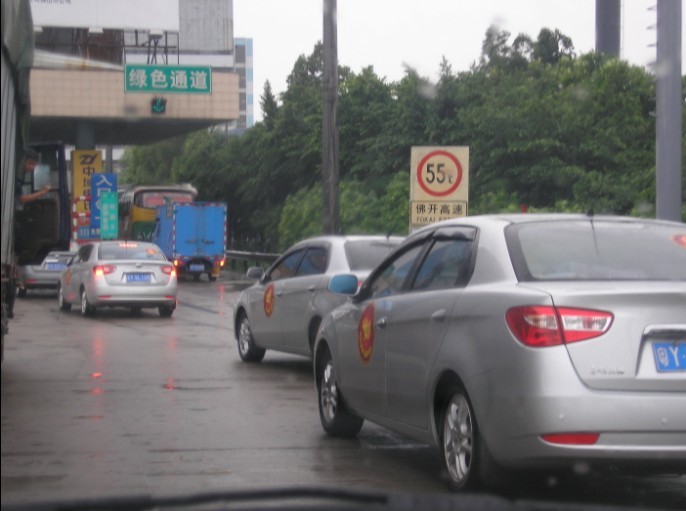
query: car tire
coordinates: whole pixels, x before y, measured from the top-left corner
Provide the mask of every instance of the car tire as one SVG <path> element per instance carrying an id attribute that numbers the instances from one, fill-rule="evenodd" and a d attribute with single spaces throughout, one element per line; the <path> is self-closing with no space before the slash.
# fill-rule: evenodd
<path id="1" fill-rule="evenodd" d="M 440 425 L 441 455 L 448 477 L 448 484 L 452 491 L 469 491 L 485 487 L 499 485 L 506 482 L 505 473 L 500 470 L 492 459 L 480 434 L 473 408 L 466 392 L 460 386 L 454 386 L 449 393 L 450 399 L 443 408 Z"/>
<path id="2" fill-rule="evenodd" d="M 251 330 L 249 321 L 246 314 L 244 313 L 240 315 L 239 323 L 239 329 L 237 339 L 238 350 L 240 358 L 245 362 L 254 363 L 260 362 L 265 357 L 266 350 L 257 346 L 254 341 Z"/>
<path id="3" fill-rule="evenodd" d="M 168 318 L 171 317 L 175 309 L 175 307 L 173 306 L 169 306 L 163 305 L 158 307 L 158 311 L 160 316 L 164 318 Z"/>
<path id="4" fill-rule="evenodd" d="M 57 295 L 58 305 L 60 310 L 63 311 L 67 312 L 71 310 L 71 304 L 66 301 L 64 296 L 64 292 L 63 289 L 61 285 L 58 286 Z"/>
<path id="5" fill-rule="evenodd" d="M 213 273 L 208 273 L 208 278 L 209 282 L 213 282 L 217 280 L 217 277 L 213 275 L 211 274 Z"/>
<path id="6" fill-rule="evenodd" d="M 27 289 L 22 287 L 18 287 L 16 290 L 16 296 L 19 298 L 23 298 L 27 296 Z"/>
<path id="7" fill-rule="evenodd" d="M 81 312 L 82 316 L 86 317 L 91 316 L 95 314 L 95 309 L 88 301 L 87 295 L 85 289 L 82 289 L 81 292 L 80 302 L 81 306 Z"/>
<path id="8" fill-rule="evenodd" d="M 347 410 L 339 392 L 332 359 L 328 349 L 323 355 L 317 367 L 317 386 L 319 415 L 324 430 L 331 436 L 347 438 L 353 438 L 358 434 L 362 427 L 364 420 L 358 416 L 354 415 Z"/>

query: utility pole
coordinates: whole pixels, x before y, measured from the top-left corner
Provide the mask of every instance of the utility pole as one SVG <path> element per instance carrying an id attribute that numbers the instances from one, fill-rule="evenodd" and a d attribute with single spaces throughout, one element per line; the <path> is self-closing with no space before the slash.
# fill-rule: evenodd
<path id="1" fill-rule="evenodd" d="M 595 33 L 595 48 L 597 52 L 620 58 L 620 40 L 621 4 L 621 0 L 596 0 Z"/>
<path id="2" fill-rule="evenodd" d="M 340 233 L 339 216 L 339 153 L 338 118 L 338 105 L 337 88 L 338 82 L 337 59 L 337 23 L 336 19 L 337 5 L 337 0 L 323 0 L 323 49 L 324 53 L 323 92 L 323 200 L 324 204 L 323 219 L 323 233 L 328 234 L 336 234 Z"/>
<path id="3" fill-rule="evenodd" d="M 656 144 L 656 216 L 660 219 L 681 221 L 682 209 L 682 151 L 681 147 L 682 129 L 682 113 L 683 105 L 681 81 L 681 69 L 682 7 L 681 0 L 657 0 L 657 50 L 656 77 L 657 81 Z"/>

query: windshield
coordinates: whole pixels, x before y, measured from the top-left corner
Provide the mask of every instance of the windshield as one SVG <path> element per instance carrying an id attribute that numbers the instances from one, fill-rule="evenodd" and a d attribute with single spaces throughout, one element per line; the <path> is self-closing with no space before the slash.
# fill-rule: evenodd
<path id="1" fill-rule="evenodd" d="M 370 270 L 377 266 L 396 246 L 398 242 L 382 241 L 349 241 L 345 243 L 345 252 L 351 271 L 359 271 Z"/>
<path id="2" fill-rule="evenodd" d="M 486 508 L 683 510 L 686 499 L 686 73 L 685 2 L 676 0 L 2 0 L 2 348 L 1 509 L 57 501 L 61 510 L 86 499 L 93 507 L 173 509 L 172 496 L 202 509 L 235 507 L 231 493 L 267 501 L 275 509 L 308 507 L 454 509 Z M 64 269 L 53 251 L 75 254 Z"/>
<path id="3" fill-rule="evenodd" d="M 506 233 L 511 256 L 520 281 L 537 280 L 669 280 L 686 281 L 686 228 L 674 226 L 612 222 L 590 218 L 584 221 L 564 222 L 536 222 L 509 228 Z"/>

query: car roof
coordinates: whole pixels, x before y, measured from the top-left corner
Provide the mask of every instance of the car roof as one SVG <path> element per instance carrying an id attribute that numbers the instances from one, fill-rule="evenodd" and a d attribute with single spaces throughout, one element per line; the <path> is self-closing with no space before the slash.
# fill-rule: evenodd
<path id="1" fill-rule="evenodd" d="M 375 241 L 384 241 L 389 240 L 399 243 L 405 238 L 401 236 L 369 235 L 322 235 L 305 239 L 298 242 L 289 247 L 289 250 L 319 243 L 329 243 L 334 245 L 343 244 L 352 241 L 362 241 L 366 240 Z"/>
<path id="2" fill-rule="evenodd" d="M 501 214 L 493 214 L 469 216 L 446 220 L 422 227 L 412 232 L 408 238 L 413 238 L 424 235 L 440 227 L 449 226 L 458 226 L 462 225 L 479 227 L 500 224 L 501 226 L 515 224 L 521 224 L 545 221 L 586 220 L 632 222 L 673 225 L 684 225 L 678 222 L 648 218 L 613 215 L 594 215 L 575 213 L 505 213 Z"/>

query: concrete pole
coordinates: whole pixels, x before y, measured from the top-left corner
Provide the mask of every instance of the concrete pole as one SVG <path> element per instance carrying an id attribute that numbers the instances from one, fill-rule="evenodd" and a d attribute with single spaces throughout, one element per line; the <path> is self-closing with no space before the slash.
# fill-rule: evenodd
<path id="1" fill-rule="evenodd" d="M 338 74 L 337 69 L 337 22 L 336 18 L 337 6 L 336 0 L 323 0 L 323 49 L 324 53 L 323 90 L 323 195 L 324 202 L 323 221 L 323 233 L 328 234 L 336 234 L 340 232 L 339 215 L 339 141 L 337 121 L 338 106 L 337 95 Z"/>
<path id="2" fill-rule="evenodd" d="M 683 105 L 681 81 L 681 67 L 682 9 L 681 0 L 657 0 L 657 54 L 656 75 L 657 82 L 656 149 L 656 216 L 660 219 L 682 221 L 682 150 L 681 146 L 682 130 L 682 113 Z"/>

